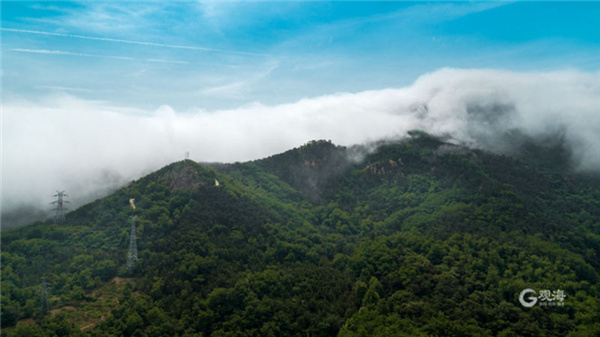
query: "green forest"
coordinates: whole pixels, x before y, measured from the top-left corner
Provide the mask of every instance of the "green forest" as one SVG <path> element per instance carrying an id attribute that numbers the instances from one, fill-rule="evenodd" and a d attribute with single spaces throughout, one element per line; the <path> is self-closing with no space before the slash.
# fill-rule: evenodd
<path id="1" fill-rule="evenodd" d="M 74 210 L 62 222 L 42 221 L 1 232 L 1 336 L 231 336 L 337 336 L 341 337 L 376 336 L 600 336 L 600 176 L 576 171 L 564 163 L 567 155 L 551 148 L 529 147 L 519 159 L 454 145 L 415 131 L 409 139 L 377 143 L 371 147 L 342 147 L 321 139 L 259 161 L 225 164 L 200 164 L 190 160 L 179 161 L 126 185 L 115 193 Z M 529 288 L 542 295 L 544 290 L 564 292 L 564 297 L 537 297 L 537 304 L 529 308 L 519 302 L 520 291 Z M 138 261 L 130 271 L 127 266 L 131 218 L 135 217 Z M 43 277 L 47 282 L 47 312 L 40 303 Z M 129 199 L 135 199 L 136 209 L 130 208 Z"/>

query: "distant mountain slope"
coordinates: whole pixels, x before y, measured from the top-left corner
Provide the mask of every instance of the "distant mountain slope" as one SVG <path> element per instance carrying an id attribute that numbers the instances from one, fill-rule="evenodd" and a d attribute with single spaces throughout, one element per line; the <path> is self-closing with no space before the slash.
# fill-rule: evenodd
<path id="1" fill-rule="evenodd" d="M 452 145 L 422 133 L 413 133 L 412 139 L 396 142 L 383 142 L 374 147 L 340 147 L 326 141 L 314 141 L 281 154 L 248 163 L 200 165 L 189 160 L 175 163 L 132 183 L 112 195 L 70 212 L 62 224 L 42 222 L 2 233 L 2 334 L 10 336 L 60 335 L 135 336 L 404 336 L 599 336 L 600 286 L 600 184 L 597 176 L 571 173 L 531 155 L 531 160 L 520 160 Z M 553 301 L 563 305 L 523 307 L 518 298 L 521 291 L 527 288 L 565 293 Z M 136 216 L 139 263 L 131 273 L 126 267 L 130 217 Z M 40 318 L 39 287 L 42 277 L 48 278 L 50 313 Z M 129 198 L 135 198 L 136 210 L 129 208 Z"/>
<path id="2" fill-rule="evenodd" d="M 335 146 L 332 142 L 320 140 L 321 141 L 312 141 L 298 148 L 264 159 L 255 161 L 256 165 L 266 171 L 275 175 L 303 194 L 306 199 L 314 202 L 321 201 L 326 195 L 323 194 L 327 192 L 324 188 L 332 181 L 347 172 L 351 167 L 352 162 L 347 149 L 343 147 Z"/>

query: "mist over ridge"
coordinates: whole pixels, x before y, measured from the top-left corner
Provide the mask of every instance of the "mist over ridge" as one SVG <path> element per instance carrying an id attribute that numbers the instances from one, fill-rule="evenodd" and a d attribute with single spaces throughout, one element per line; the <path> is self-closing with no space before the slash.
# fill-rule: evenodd
<path id="1" fill-rule="evenodd" d="M 46 97 L 43 101 L 33 102 L 12 98 L 5 98 L 3 119 L 2 212 L 4 221 L 20 209 L 50 209 L 51 196 L 57 190 L 68 190 L 73 209 L 85 202 L 104 195 L 129 181 L 169 163 L 183 158 L 185 151 L 189 151 L 193 160 L 204 162 L 235 162 L 261 158 L 290 149 L 313 139 L 330 139 L 337 145 L 352 145 L 405 136 L 409 130 L 422 130 L 449 142 L 515 156 L 525 143 L 564 148 L 573 169 L 596 172 L 600 171 L 600 73 L 571 70 L 547 72 L 516 72 L 486 69 L 457 69 L 445 68 L 419 77 L 412 86 L 352 93 L 342 93 L 303 99 L 293 103 L 271 106 L 254 103 L 231 110 L 204 111 L 198 108 L 176 111 L 166 104 L 153 111 L 111 106 L 104 102 L 83 100 L 68 94 Z"/>

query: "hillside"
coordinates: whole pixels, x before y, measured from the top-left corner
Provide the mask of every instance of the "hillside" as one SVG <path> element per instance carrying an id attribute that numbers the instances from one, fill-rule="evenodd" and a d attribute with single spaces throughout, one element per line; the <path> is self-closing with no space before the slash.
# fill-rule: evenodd
<path id="1" fill-rule="evenodd" d="M 339 147 L 327 141 L 314 141 L 281 154 L 247 163 L 202 165 L 188 160 L 173 164 L 131 183 L 112 195 L 70 212 L 63 223 L 39 222 L 2 233 L 2 336 L 17 336 L 345 336 L 600 336 L 600 177 L 577 173 L 550 160 L 552 153 L 530 148 L 526 159 L 517 159 L 452 145 L 418 132 L 408 140 L 378 143 L 376 147 Z M 130 218 L 136 216 L 139 263 L 131 272 L 126 268 Z M 540 298 L 537 306 L 525 307 L 519 303 L 519 293 L 526 288 L 564 293 L 566 297 Z M 42 277 L 48 278 L 49 313 L 41 318 L 39 296 Z M 129 198 L 135 198 L 136 210 L 130 208 Z"/>

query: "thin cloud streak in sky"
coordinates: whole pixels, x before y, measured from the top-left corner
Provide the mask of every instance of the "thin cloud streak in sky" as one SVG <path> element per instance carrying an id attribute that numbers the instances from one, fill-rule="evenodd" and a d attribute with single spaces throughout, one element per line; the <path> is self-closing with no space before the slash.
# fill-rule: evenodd
<path id="1" fill-rule="evenodd" d="M 40 31 L 6 28 L 0 28 L 1 31 L 29 34 L 53 36 L 71 38 L 90 40 L 98 41 L 119 43 L 141 45 L 154 47 L 169 48 L 193 50 L 211 52 L 247 55 L 264 56 L 269 56 L 268 54 L 256 53 L 231 50 L 227 50 L 195 46 L 189 46 L 166 44 L 150 42 L 119 39 L 104 37 L 96 37 L 79 35 Z"/>
<path id="2" fill-rule="evenodd" d="M 13 51 L 27 53 L 39 54 L 58 55 L 85 57 L 101 58 L 114 59 L 132 61 L 136 59 L 124 56 L 115 56 L 95 55 L 91 54 L 81 53 L 66 51 L 56 50 L 34 49 L 14 48 Z"/>
<path id="3" fill-rule="evenodd" d="M 68 51 L 55 50 L 35 49 L 15 48 L 11 51 L 36 54 L 59 55 L 73 56 L 84 57 L 101 58 L 122 60 L 129 61 L 142 61 L 160 63 L 185 64 L 187 64 L 190 62 L 175 60 L 153 59 L 137 59 L 132 57 L 124 56 L 112 56 L 92 54 L 72 52 Z"/>
<path id="4" fill-rule="evenodd" d="M 69 55 L 82 56 L 83 54 L 78 53 L 74 53 L 57 50 L 34 49 L 32 49 L 15 48 L 11 50 L 18 52 L 31 53 L 40 54 L 61 55 Z M 85 55 L 83 56 L 87 56 L 89 55 Z"/>
<path id="5" fill-rule="evenodd" d="M 182 64 L 189 64 L 189 62 L 183 61 L 166 60 L 162 59 L 145 59 L 145 61 L 150 62 L 165 63 Z"/>
<path id="6" fill-rule="evenodd" d="M 237 91 L 239 91 L 252 85 L 255 85 L 270 75 L 273 71 L 280 66 L 276 63 L 269 66 L 266 70 L 258 72 L 244 79 L 215 86 L 210 87 L 200 90 L 200 95 L 223 95 L 229 97 L 234 97 Z"/>
<path id="7" fill-rule="evenodd" d="M 186 150 L 194 160 L 232 162 L 261 158 L 284 151 L 313 139 L 331 139 L 335 144 L 350 145 L 403 136 L 409 131 L 417 129 L 448 138 L 451 142 L 508 154 L 515 144 L 511 135 L 517 134 L 539 141 L 559 134 L 573 154 L 573 165 L 583 170 L 600 171 L 600 157 L 597 150 L 600 146 L 600 84 L 598 72 L 565 71 L 542 73 L 521 73 L 493 70 L 442 69 L 422 76 L 413 85 L 403 88 L 328 95 L 276 106 L 252 105 L 230 110 L 177 112 L 167 105 L 141 114 L 139 110 L 110 107 L 101 102 L 86 101 L 70 95 L 55 95 L 40 103 L 25 101 L 4 102 L 3 141 L 3 158 L 3 197 L 3 212 L 7 212 L 25 202 L 41 207 L 47 207 L 49 195 L 56 190 L 68 190 L 74 207 L 91 198 L 101 196 L 117 186 L 174 161 L 181 160 Z"/>
<path id="8" fill-rule="evenodd" d="M 34 87 L 41 89 L 47 89 L 64 92 L 74 91 L 75 92 L 87 93 L 94 92 L 94 90 L 81 88 L 75 87 L 55 86 L 53 85 L 37 85 Z"/>

